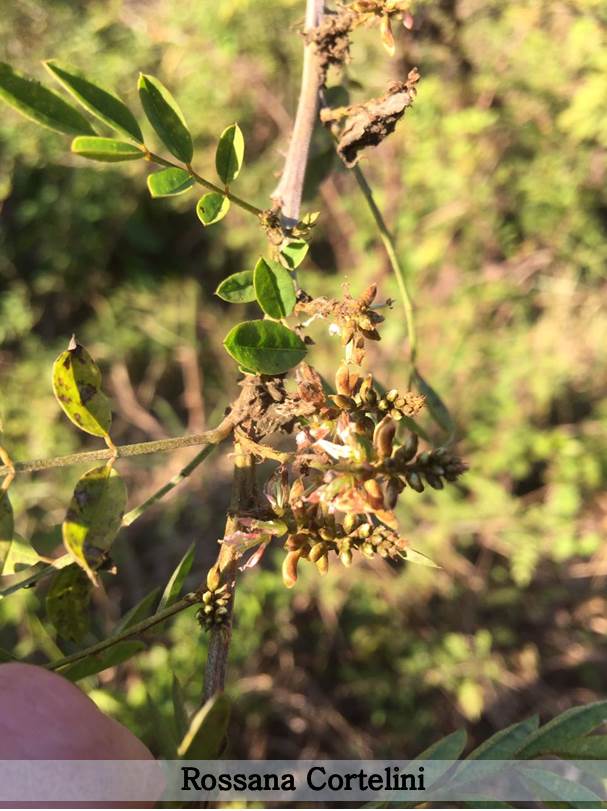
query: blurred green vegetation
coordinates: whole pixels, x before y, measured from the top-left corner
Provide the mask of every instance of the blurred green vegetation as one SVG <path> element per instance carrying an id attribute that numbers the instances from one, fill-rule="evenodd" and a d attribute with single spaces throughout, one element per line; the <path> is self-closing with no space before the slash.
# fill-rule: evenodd
<path id="1" fill-rule="evenodd" d="M 305 568 L 293 592 L 283 589 L 276 559 L 244 576 L 238 590 L 230 685 L 237 698 L 230 749 L 231 757 L 410 755 L 466 722 L 477 740 L 534 710 L 549 718 L 571 704 L 607 695 L 606 501 L 607 445 L 607 239 L 607 12 L 601 0 L 429 0 L 418 7 L 414 32 L 399 31 L 397 59 L 387 59 L 375 30 L 358 33 L 344 81 L 354 101 L 377 95 L 416 64 L 422 75 L 418 100 L 392 137 L 363 161 L 409 273 L 416 303 L 422 373 L 441 393 L 458 423 L 459 449 L 471 467 L 460 486 L 419 496 L 408 489 L 399 517 L 405 535 L 444 567 L 439 571 L 374 562 L 331 571 L 322 581 Z M 195 218 L 195 193 L 169 201 L 150 201 L 139 165 L 99 168 L 69 155 L 62 137 L 31 125 L 4 109 L 0 118 L 0 410 L 7 448 L 20 460 L 95 446 L 72 430 L 52 399 L 49 376 L 52 362 L 74 331 L 101 364 L 116 413 L 114 441 L 130 442 L 213 426 L 236 391 L 236 371 L 220 343 L 235 319 L 248 311 L 221 303 L 212 293 L 224 275 L 253 266 L 265 240 L 252 218 L 237 210 L 207 232 Z M 265 207 L 281 167 L 298 90 L 303 4 L 294 0 L 227 0 L 223 3 L 27 0 L 6 6 L 0 22 L 0 40 L 7 62 L 45 79 L 39 59 L 54 57 L 73 63 L 116 89 L 135 110 L 137 70 L 156 74 L 175 92 L 195 135 L 197 171 L 212 170 L 215 139 L 225 126 L 238 119 L 248 147 L 238 193 Z M 173 497 L 121 534 L 115 548 L 119 572 L 95 596 L 92 641 L 152 588 L 163 585 L 191 540 L 199 547 L 192 585 L 214 556 L 229 493 L 230 458 L 217 452 Z M 151 639 L 147 653 L 83 683 L 100 706 L 130 725 L 157 754 L 170 754 L 173 737 L 171 685 L 176 672 L 193 710 L 200 692 L 206 641 L 189 611 Z M 383 297 L 397 297 L 396 286 L 353 178 L 339 167 L 319 185 L 330 160 L 326 139 L 318 133 L 305 206 L 322 214 L 303 273 L 311 294 L 338 295 L 346 281 L 356 293 L 377 280 Z M 80 470 L 65 469 L 16 480 L 11 490 L 19 531 L 47 555 L 58 545 L 57 528 Z M 44 586 L 0 602 L 0 646 L 41 662 L 58 654 L 52 628 L 42 623 Z M 369 364 L 384 385 L 405 387 L 408 377 L 403 319 L 396 304 Z M 124 460 L 121 467 L 135 505 L 179 469 L 193 451 L 165 459 Z M 336 346 L 320 329 L 313 361 L 330 376 Z"/>

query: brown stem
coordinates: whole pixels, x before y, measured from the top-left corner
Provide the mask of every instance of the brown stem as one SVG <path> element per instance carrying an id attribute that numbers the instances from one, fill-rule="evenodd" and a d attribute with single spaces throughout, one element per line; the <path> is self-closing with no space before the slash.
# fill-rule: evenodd
<path id="1" fill-rule="evenodd" d="M 322 75 L 319 55 L 314 42 L 307 42 L 304 49 L 304 60 L 300 93 L 295 121 L 282 176 L 272 196 L 274 200 L 281 208 L 283 224 L 286 228 L 292 228 L 298 223 L 304 182 L 310 144 L 317 116 Z M 307 0 L 305 26 L 306 33 L 317 27 L 324 17 L 324 0 Z"/>
<path id="2" fill-rule="evenodd" d="M 14 462 L 11 469 L 7 465 L 0 467 L 0 477 L 12 473 L 31 472 L 89 462 L 116 458 L 117 459 L 145 454 L 167 452 L 181 448 L 200 445 L 215 445 L 227 438 L 233 429 L 236 420 L 230 414 L 220 424 L 216 429 L 202 433 L 119 446 L 111 448 L 87 452 L 82 452 L 53 458 L 20 462 Z"/>
<path id="3" fill-rule="evenodd" d="M 231 596 L 227 606 L 228 612 L 222 625 L 211 630 L 205 672 L 203 700 L 206 701 L 216 694 L 224 690 L 231 637 L 234 596 L 237 568 L 237 555 L 234 547 L 222 543 L 218 559 L 221 582 L 227 584 Z M 229 515 L 226 522 L 225 533 L 226 537 L 237 529 L 238 514 L 254 505 L 256 494 L 255 465 L 253 456 L 243 450 L 239 443 L 235 441 L 234 446 L 235 455 L 233 484 Z"/>

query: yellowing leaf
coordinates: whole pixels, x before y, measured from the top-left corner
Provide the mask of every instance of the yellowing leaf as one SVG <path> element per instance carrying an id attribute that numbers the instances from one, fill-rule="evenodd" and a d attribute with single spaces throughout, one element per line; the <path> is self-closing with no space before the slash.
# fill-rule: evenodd
<path id="1" fill-rule="evenodd" d="M 46 608 L 48 618 L 62 638 L 78 643 L 82 641 L 89 628 L 89 619 L 88 610 L 90 599 L 90 590 L 91 584 L 85 572 L 77 564 L 72 564 L 55 573 L 46 596 Z"/>
<path id="2" fill-rule="evenodd" d="M 82 430 L 96 436 L 107 437 L 111 423 L 111 411 L 109 401 L 101 389 L 101 372 L 87 350 L 72 338 L 68 349 L 59 355 L 53 366 L 53 389 L 56 399 L 70 420 Z"/>
<path id="3" fill-rule="evenodd" d="M 107 557 L 107 552 L 120 528 L 127 497 L 125 485 L 117 472 L 109 464 L 91 469 L 81 477 L 76 486 L 62 528 L 63 542 L 72 559 L 85 570 L 93 582 L 96 583 L 95 571 L 104 563 Z"/>
<path id="4" fill-rule="evenodd" d="M 23 569 L 30 567 L 40 561 L 40 557 L 31 544 L 19 535 L 15 534 L 13 538 L 8 542 L 2 542 L 0 549 L 0 576 L 16 575 Z"/>

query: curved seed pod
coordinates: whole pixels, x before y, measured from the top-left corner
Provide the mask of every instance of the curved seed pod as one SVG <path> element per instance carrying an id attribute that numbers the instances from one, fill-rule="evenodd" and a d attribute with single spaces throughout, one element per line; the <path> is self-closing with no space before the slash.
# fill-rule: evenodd
<path id="1" fill-rule="evenodd" d="M 292 551 L 287 554 L 283 562 L 282 569 L 282 574 L 283 582 L 286 588 L 292 588 L 295 584 L 297 580 L 297 568 L 300 556 L 299 551 Z"/>
<path id="2" fill-rule="evenodd" d="M 420 493 L 424 491 L 424 486 L 420 476 L 417 472 L 413 471 L 406 471 L 405 476 L 407 482 L 411 488 Z"/>
<path id="3" fill-rule="evenodd" d="M 382 490 L 384 497 L 384 502 L 385 506 L 388 510 L 392 510 L 395 506 L 397 502 L 399 493 L 399 480 L 393 477 L 390 477 L 383 482 L 382 486 Z"/>
<path id="4" fill-rule="evenodd" d="M 373 510 L 380 510 L 384 508 L 384 498 L 381 487 L 376 479 L 370 479 L 365 481 L 363 487 L 366 492 L 367 502 Z"/>
<path id="5" fill-rule="evenodd" d="M 359 373 L 351 367 L 345 364 L 342 364 L 337 371 L 335 380 L 337 393 L 341 395 L 350 396 L 352 395 L 359 379 Z"/>
<path id="6" fill-rule="evenodd" d="M 396 423 L 388 416 L 382 419 L 375 428 L 373 439 L 373 444 L 380 459 L 382 460 L 391 456 L 393 448 L 393 442 L 396 430 Z"/>
<path id="7" fill-rule="evenodd" d="M 411 460 L 416 454 L 418 446 L 418 437 L 416 434 L 410 433 L 405 442 L 395 453 L 395 459 L 399 464 L 405 464 Z"/>

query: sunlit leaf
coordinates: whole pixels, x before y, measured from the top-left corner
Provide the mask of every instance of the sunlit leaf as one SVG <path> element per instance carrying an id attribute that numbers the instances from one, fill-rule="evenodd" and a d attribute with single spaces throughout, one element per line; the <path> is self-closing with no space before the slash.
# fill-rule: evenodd
<path id="1" fill-rule="evenodd" d="M 72 95 L 86 110 L 98 118 L 110 127 L 139 143 L 143 143 L 143 138 L 139 125 L 131 112 L 121 100 L 115 94 L 93 82 L 72 67 L 51 59 L 44 63 L 47 69 Z"/>
<path id="2" fill-rule="evenodd" d="M 73 564 L 56 572 L 51 581 L 50 587 L 46 596 L 46 609 L 48 618 L 61 637 L 79 644 L 89 629 L 89 608 L 91 583 L 85 572 L 78 565 Z"/>
<path id="3" fill-rule="evenodd" d="M 280 260 L 288 269 L 293 270 L 297 268 L 303 261 L 308 253 L 309 247 L 308 243 L 303 240 L 291 240 L 284 245 L 280 251 Z"/>
<path id="4" fill-rule="evenodd" d="M 223 195 L 216 192 L 210 192 L 203 195 L 199 200 L 196 207 L 197 216 L 204 225 L 208 226 L 222 220 L 228 212 L 230 207 L 230 200 Z"/>
<path id="5" fill-rule="evenodd" d="M 118 642 L 105 650 L 97 654 L 91 654 L 81 660 L 58 671 L 62 676 L 72 681 L 77 681 L 123 663 L 141 651 L 145 649 L 145 642 L 134 640 Z"/>
<path id="6" fill-rule="evenodd" d="M 304 343 L 297 334 L 280 323 L 263 320 L 241 322 L 231 330 L 224 341 L 224 345 L 228 354 L 244 367 L 258 373 L 273 375 L 282 373 L 295 366 L 305 357 L 307 350 Z"/>
<path id="7" fill-rule="evenodd" d="M 145 153 L 138 147 L 130 143 L 111 138 L 79 136 L 72 141 L 71 147 L 71 151 L 81 157 L 102 162 L 118 162 L 142 159 L 145 157 Z"/>
<path id="8" fill-rule="evenodd" d="M 66 102 L 63 98 L 40 83 L 14 70 L 7 64 L 0 61 L 0 97 L 12 107 L 28 118 L 39 124 L 59 132 L 70 135 L 85 134 L 96 134 L 89 122 L 83 117 L 79 111 Z"/>
<path id="9" fill-rule="evenodd" d="M 139 94 L 143 109 L 150 123 L 164 144 L 175 157 L 187 164 L 191 163 L 193 155 L 193 146 L 192 139 L 183 115 L 177 103 L 171 94 L 157 78 L 148 75 L 140 74 L 138 85 Z"/>
<path id="10" fill-rule="evenodd" d="M 224 184 L 227 186 L 237 178 L 240 172 L 242 166 L 244 155 L 244 139 L 239 126 L 235 123 L 227 127 L 221 135 L 217 147 L 215 160 L 217 173 Z"/>
<path id="11" fill-rule="evenodd" d="M 191 569 L 194 560 L 195 552 L 195 544 L 192 543 L 182 558 L 173 572 L 165 588 L 156 611 L 160 611 L 174 603 L 180 597 L 184 582 Z"/>
<path id="12" fill-rule="evenodd" d="M 118 473 L 109 464 L 91 469 L 82 476 L 77 484 L 62 527 L 63 543 L 75 562 L 84 569 L 94 582 L 96 582 L 95 570 L 105 562 L 109 548 L 120 528 L 127 497 L 125 485 Z"/>
<path id="13" fill-rule="evenodd" d="M 85 432 L 98 436 L 107 437 L 111 423 L 111 410 L 109 401 L 101 389 L 101 372 L 87 350 L 72 338 L 67 350 L 61 353 L 54 363 L 52 378 L 54 394 L 61 407 L 71 421 Z"/>
<path id="14" fill-rule="evenodd" d="M 411 548 L 407 548 L 403 553 L 403 556 L 408 562 L 432 568 L 440 569 L 441 567 L 430 558 L 422 553 Z"/>
<path id="15" fill-rule="evenodd" d="M 193 186 L 194 181 L 190 174 L 185 170 L 178 167 L 169 167 L 153 173 L 147 177 L 147 185 L 152 198 L 156 198 L 174 196 L 181 194 L 189 190 Z"/>
<path id="16" fill-rule="evenodd" d="M 218 758 L 225 747 L 226 734 L 230 716 L 231 704 L 225 693 L 220 693 L 209 699 L 195 714 L 190 723 L 189 727 L 178 748 L 178 757 L 187 760 L 210 760 Z"/>
<path id="17" fill-rule="evenodd" d="M 27 569 L 35 565 L 40 562 L 40 556 L 29 542 L 16 533 L 14 533 L 10 541 L 3 541 L 0 547 L 0 576 L 7 576 L 20 574 L 23 569 Z"/>
<path id="18" fill-rule="evenodd" d="M 254 285 L 256 297 L 263 311 L 272 318 L 278 319 L 286 317 L 293 311 L 296 301 L 296 293 L 293 279 L 288 270 L 276 263 L 260 258 L 257 263 L 254 270 Z"/>
<path id="19" fill-rule="evenodd" d="M 253 278 L 253 271 L 247 270 L 235 273 L 224 279 L 216 289 L 215 294 L 224 300 L 233 303 L 242 303 L 251 302 L 256 300 Z"/>

